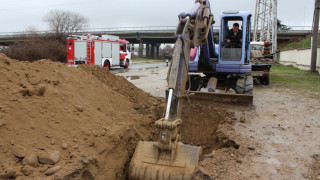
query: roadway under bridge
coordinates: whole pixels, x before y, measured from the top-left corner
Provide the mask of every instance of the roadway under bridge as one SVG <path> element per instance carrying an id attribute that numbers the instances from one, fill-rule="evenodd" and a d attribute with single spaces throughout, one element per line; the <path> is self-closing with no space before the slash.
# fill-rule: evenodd
<path id="1" fill-rule="evenodd" d="M 139 56 L 142 56 L 145 51 L 146 56 L 150 58 L 159 57 L 159 50 L 161 44 L 171 44 L 175 42 L 174 34 L 176 30 L 176 26 L 154 26 L 152 27 L 130 27 L 108 28 L 94 28 L 79 32 L 76 34 L 85 34 L 89 33 L 95 35 L 101 35 L 106 34 L 119 36 L 122 39 L 128 40 L 131 44 L 139 44 Z M 39 31 L 30 33 L 24 32 L 18 32 L 0 33 L 0 45 L 8 45 L 18 41 L 28 41 L 28 36 L 33 37 L 31 36 L 35 34 L 45 36 L 52 35 L 53 33 L 49 31 Z M 291 39 L 301 38 L 305 38 L 312 34 L 311 27 L 301 26 L 294 26 L 289 30 L 278 30 L 278 43 L 287 41 Z M 219 26 L 213 26 L 215 39 L 218 39 L 219 30 Z"/>

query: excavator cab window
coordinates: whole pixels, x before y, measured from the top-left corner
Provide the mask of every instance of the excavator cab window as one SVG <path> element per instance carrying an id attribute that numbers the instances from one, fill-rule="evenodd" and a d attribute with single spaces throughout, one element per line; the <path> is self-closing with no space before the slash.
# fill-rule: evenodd
<path id="1" fill-rule="evenodd" d="M 238 18 L 232 17 L 226 17 L 222 19 L 221 26 L 222 26 L 221 33 L 222 33 L 220 41 L 221 43 L 220 54 L 221 60 L 226 61 L 240 61 L 242 56 L 243 33 L 242 29 L 243 25 L 243 21 L 241 17 L 236 17 Z"/>

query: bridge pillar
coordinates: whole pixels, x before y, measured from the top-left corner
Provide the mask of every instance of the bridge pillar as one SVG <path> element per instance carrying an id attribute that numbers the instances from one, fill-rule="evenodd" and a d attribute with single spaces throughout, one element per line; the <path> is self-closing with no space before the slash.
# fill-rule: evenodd
<path id="1" fill-rule="evenodd" d="M 146 45 L 146 58 L 150 58 L 150 44 L 148 42 Z"/>
<path id="2" fill-rule="evenodd" d="M 159 59 L 159 57 L 160 45 L 157 45 L 156 48 L 156 58 Z"/>
<path id="3" fill-rule="evenodd" d="M 155 58 L 154 56 L 155 52 L 154 54 L 155 48 L 155 44 L 152 43 L 151 46 L 151 58 L 154 59 Z"/>
<path id="4" fill-rule="evenodd" d="M 138 55 L 140 58 L 143 57 L 143 44 L 141 41 L 139 44 L 139 50 Z"/>

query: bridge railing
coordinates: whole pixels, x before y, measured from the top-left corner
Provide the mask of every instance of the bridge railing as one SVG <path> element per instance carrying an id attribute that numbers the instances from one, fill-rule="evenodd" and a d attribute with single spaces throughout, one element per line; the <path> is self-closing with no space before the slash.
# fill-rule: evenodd
<path id="1" fill-rule="evenodd" d="M 113 32 L 130 31 L 174 31 L 176 30 L 176 26 L 147 26 L 143 27 L 120 27 L 102 28 L 90 28 L 86 30 L 83 31 L 87 32 Z M 214 29 L 219 29 L 219 26 L 213 26 Z"/>
<path id="2" fill-rule="evenodd" d="M 309 33 L 311 34 L 313 30 L 313 27 L 311 26 L 288 26 L 289 29 L 286 30 L 284 29 L 276 31 L 279 33 Z"/>
<path id="3" fill-rule="evenodd" d="M 291 29 L 289 30 L 311 30 L 314 28 L 311 26 L 286 26 Z"/>
<path id="4" fill-rule="evenodd" d="M 108 32 L 130 31 L 172 31 L 176 29 L 176 27 L 174 26 L 148 26 L 144 27 L 120 27 L 102 28 L 90 28 L 83 31 L 92 32 L 99 32 L 103 31 Z"/>
<path id="5" fill-rule="evenodd" d="M 173 31 L 173 33 L 176 29 L 176 26 L 145 26 L 143 27 L 121 27 L 101 28 L 90 28 L 86 29 L 76 32 L 77 33 L 87 33 L 106 32 L 121 32 L 138 31 L 136 32 L 143 31 Z M 39 35 L 50 34 L 54 34 L 54 31 L 32 31 L 30 32 L 26 31 L 23 31 L 19 32 L 0 32 L 0 37 L 14 37 L 26 35 L 35 35 L 35 34 Z M 218 30 L 220 28 L 217 26 L 213 26 L 213 28 Z"/>
<path id="6" fill-rule="evenodd" d="M 17 37 L 21 37 L 35 35 L 47 35 L 54 34 L 54 32 L 52 31 L 34 31 L 30 32 L 24 31 L 20 31 L 22 32 L 0 32 L 0 38 L 6 38 Z"/>
<path id="7" fill-rule="evenodd" d="M 118 32 L 144 32 L 142 31 L 148 32 L 167 31 L 171 32 L 175 32 L 176 28 L 176 26 L 145 26 L 143 27 L 121 27 L 101 28 L 90 28 L 77 32 L 77 34 L 86 33 L 96 33 L 101 32 L 99 33 Z M 7 38 L 23 36 L 34 35 L 45 35 L 54 34 L 54 31 L 22 31 L 20 32 L 0 32 L 0 38 Z M 278 32 L 288 32 L 299 33 L 299 32 L 303 33 L 307 33 L 312 32 L 312 26 L 287 26 L 291 29 L 287 30 L 278 30 Z M 218 25 L 212 27 L 216 31 L 218 31 L 219 27 Z"/>

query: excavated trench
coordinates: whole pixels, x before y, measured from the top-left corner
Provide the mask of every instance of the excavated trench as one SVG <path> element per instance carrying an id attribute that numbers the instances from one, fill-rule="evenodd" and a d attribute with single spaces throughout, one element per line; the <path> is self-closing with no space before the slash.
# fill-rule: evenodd
<path id="1" fill-rule="evenodd" d="M 182 116 L 183 122 L 180 129 L 181 133 L 181 141 L 186 144 L 202 147 L 202 153 L 200 157 L 200 162 L 206 154 L 209 154 L 213 151 L 223 148 L 231 148 L 238 149 L 240 146 L 233 140 L 229 138 L 230 134 L 234 133 L 233 125 L 236 118 L 234 113 L 218 108 L 213 105 L 203 104 L 200 102 L 196 103 L 192 102 L 184 105 Z M 126 153 L 122 155 L 119 159 L 123 159 L 123 165 L 119 167 L 117 175 L 115 179 L 127 180 L 130 161 L 133 155 L 136 146 L 140 136 L 127 135 L 121 141 L 121 147 L 126 150 Z M 153 123 L 155 121 L 163 116 L 165 103 L 156 109 L 154 113 L 155 115 L 151 123 L 143 126 L 149 134 L 148 138 L 143 140 L 152 141 L 157 141 L 158 134 L 157 133 L 156 128 Z M 81 180 L 94 180 L 96 175 L 99 174 L 97 167 L 92 168 L 93 167 L 82 170 Z M 138 110 L 142 113 L 142 110 Z M 131 134 L 136 132 L 132 132 Z"/>
<path id="2" fill-rule="evenodd" d="M 196 104 L 192 104 L 186 105 L 185 104 L 182 117 L 184 122 L 181 127 L 181 141 L 186 144 L 189 144 L 198 146 L 202 146 L 203 151 L 203 155 L 210 153 L 214 150 L 231 147 L 238 149 L 240 147 L 236 142 L 229 138 L 228 134 L 233 132 L 232 124 L 233 125 L 235 118 L 234 113 L 229 112 L 223 109 L 215 107 L 211 105 L 200 103 Z"/>
<path id="3" fill-rule="evenodd" d="M 216 107 L 212 104 L 210 105 L 199 102 L 192 102 L 190 103 L 185 103 L 183 108 L 182 117 L 183 123 L 180 128 L 181 136 L 181 141 L 185 144 L 202 147 L 202 153 L 200 157 L 200 161 L 206 155 L 216 150 L 223 148 L 230 148 L 239 149 L 240 145 L 239 145 L 233 140 L 228 136 L 234 132 L 233 125 L 236 118 L 234 113 Z M 157 141 L 158 134 L 154 130 L 157 128 L 153 126 L 151 130 L 153 137 L 150 141 Z M 126 164 L 124 169 L 124 173 L 127 173 L 129 167 L 130 159 L 128 159 L 128 163 Z M 129 157 L 133 157 L 131 153 Z M 158 118 L 162 118 L 159 115 Z M 163 107 L 166 105 L 164 103 Z M 128 179 L 127 177 L 124 179 Z M 161 109 L 164 110 L 164 108 Z"/>

